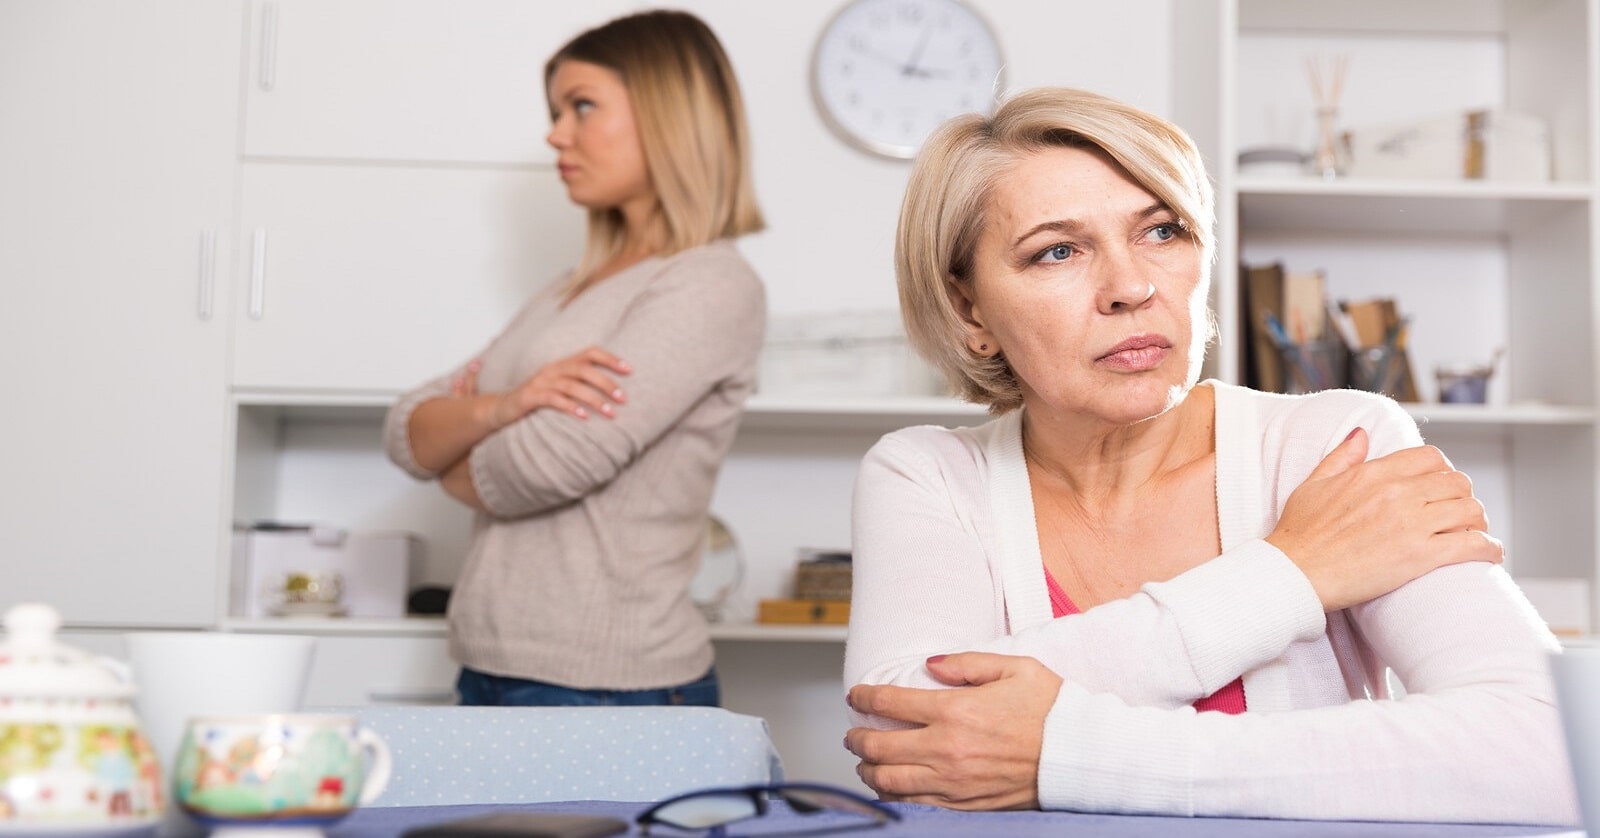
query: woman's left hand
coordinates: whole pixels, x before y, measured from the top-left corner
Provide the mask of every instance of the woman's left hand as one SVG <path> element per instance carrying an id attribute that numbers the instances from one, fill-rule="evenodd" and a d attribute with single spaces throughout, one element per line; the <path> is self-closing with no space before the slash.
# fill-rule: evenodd
<path id="1" fill-rule="evenodd" d="M 857 770 L 862 780 L 886 800 L 926 803 L 955 809 L 986 810 L 1039 808 L 1037 781 L 1045 719 L 1055 701 L 1063 680 L 1034 658 L 970 652 L 929 658 L 926 668 L 938 681 L 965 689 L 926 690 L 884 685 L 855 685 L 848 694 L 849 705 L 857 711 L 923 726 L 900 730 L 850 729 L 844 746 L 862 760 Z"/>

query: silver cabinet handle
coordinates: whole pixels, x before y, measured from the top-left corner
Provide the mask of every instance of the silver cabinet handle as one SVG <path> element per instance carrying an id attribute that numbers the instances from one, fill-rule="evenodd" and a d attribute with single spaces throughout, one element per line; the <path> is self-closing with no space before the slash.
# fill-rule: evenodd
<path id="1" fill-rule="evenodd" d="M 212 318 L 214 299 L 214 271 L 216 232 L 208 230 L 201 233 L 198 280 L 198 316 L 201 321 L 208 321 Z"/>
<path id="2" fill-rule="evenodd" d="M 265 228 L 257 228 L 254 232 L 250 293 L 249 316 L 255 320 L 260 320 L 264 315 L 264 289 L 265 281 L 267 233 Z"/>
<path id="3" fill-rule="evenodd" d="M 266 0 L 262 6 L 258 85 L 263 92 L 271 92 L 275 84 L 275 70 L 278 15 L 277 3 L 273 0 Z"/>

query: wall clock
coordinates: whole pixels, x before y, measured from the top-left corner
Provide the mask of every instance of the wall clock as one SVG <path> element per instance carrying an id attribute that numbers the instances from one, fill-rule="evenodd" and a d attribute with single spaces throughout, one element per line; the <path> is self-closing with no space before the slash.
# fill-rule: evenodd
<path id="1" fill-rule="evenodd" d="M 814 99 L 827 124 L 846 141 L 866 151 L 892 158 L 913 158 L 927 136 L 945 119 L 967 112 L 990 113 L 1001 85 L 1003 63 L 997 38 L 986 22 L 961 0 L 852 0 L 832 18 L 821 32 L 813 55 L 811 76 Z"/>

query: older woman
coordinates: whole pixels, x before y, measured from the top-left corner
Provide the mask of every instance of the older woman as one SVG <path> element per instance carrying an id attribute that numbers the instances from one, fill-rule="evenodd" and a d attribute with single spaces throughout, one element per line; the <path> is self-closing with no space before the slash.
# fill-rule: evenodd
<path id="1" fill-rule="evenodd" d="M 1196 148 L 1182 131 L 1149 113 L 1082 91 L 1043 88 L 1010 98 L 991 119 L 967 116 L 945 125 L 926 145 L 907 189 L 895 253 L 902 303 L 911 340 L 972 399 L 999 416 L 976 429 L 912 428 L 888 435 L 867 454 L 858 479 L 854 513 L 855 593 L 845 671 L 856 726 L 846 737 L 864 780 L 886 797 L 968 808 L 1034 807 L 1181 815 L 1572 823 L 1577 816 L 1543 657 L 1556 643 L 1507 575 L 1469 481 L 1421 439 L 1413 420 L 1386 397 L 1343 390 L 1291 398 L 1198 379 L 1206 341 L 1213 217 L 1211 193 Z"/>

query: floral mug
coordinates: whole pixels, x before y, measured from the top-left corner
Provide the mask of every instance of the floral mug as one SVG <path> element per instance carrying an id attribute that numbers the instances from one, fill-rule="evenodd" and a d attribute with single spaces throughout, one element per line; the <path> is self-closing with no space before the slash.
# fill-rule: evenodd
<path id="1" fill-rule="evenodd" d="M 378 735 L 348 715 L 298 714 L 270 714 L 255 716 L 195 717 L 189 721 L 173 772 L 173 800 L 195 819 L 212 827 L 249 826 L 318 827 L 329 825 L 377 798 L 387 785 L 392 766 L 389 749 Z"/>

